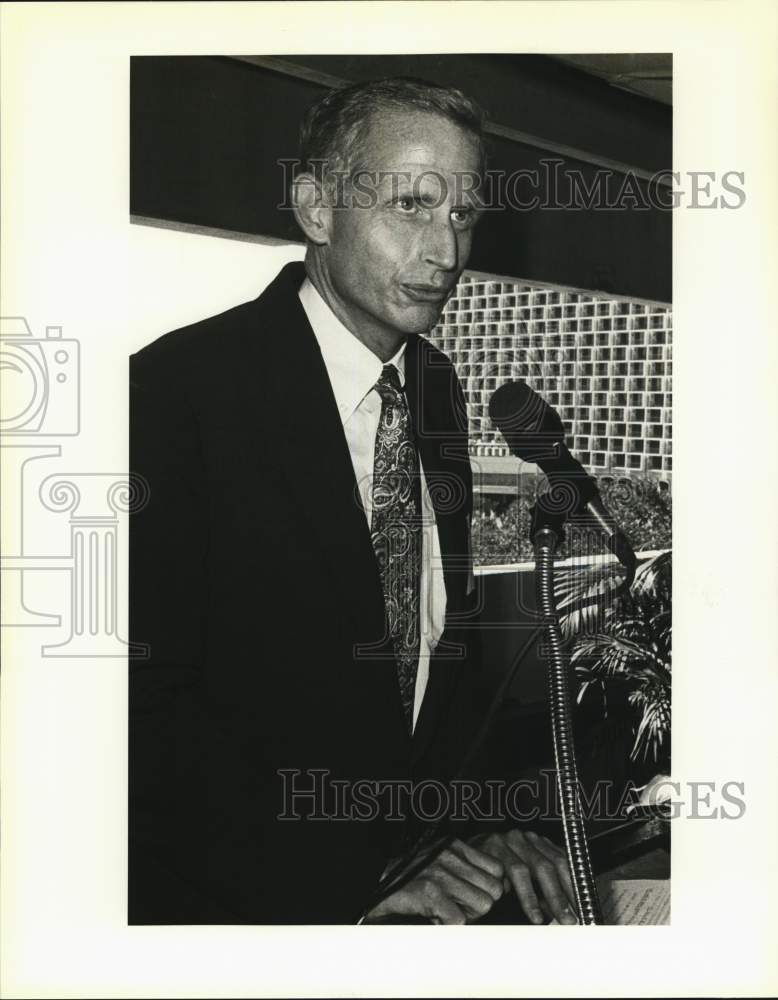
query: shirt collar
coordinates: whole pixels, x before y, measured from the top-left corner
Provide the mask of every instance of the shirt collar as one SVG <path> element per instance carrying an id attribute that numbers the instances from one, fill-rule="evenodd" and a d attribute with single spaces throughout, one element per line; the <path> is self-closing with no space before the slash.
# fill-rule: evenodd
<path id="1" fill-rule="evenodd" d="M 345 424 L 377 382 L 385 364 L 350 331 L 335 315 L 306 276 L 298 294 L 320 348 L 332 387 L 341 420 Z M 397 368 L 401 386 L 405 385 L 405 340 L 387 364 L 392 364 Z"/>

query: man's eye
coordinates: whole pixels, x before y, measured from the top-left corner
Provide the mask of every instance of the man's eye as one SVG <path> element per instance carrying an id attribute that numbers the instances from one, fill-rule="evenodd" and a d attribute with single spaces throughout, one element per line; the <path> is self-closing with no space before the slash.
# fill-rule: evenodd
<path id="1" fill-rule="evenodd" d="M 415 211 L 416 207 L 417 207 L 415 199 L 409 195 L 398 197 L 395 202 L 396 206 L 403 212 L 408 213 Z"/>
<path id="2" fill-rule="evenodd" d="M 466 225 L 472 223 L 474 220 L 474 212 L 470 209 L 464 208 L 462 209 L 456 209 L 451 211 L 451 216 L 454 221 L 459 224 Z"/>

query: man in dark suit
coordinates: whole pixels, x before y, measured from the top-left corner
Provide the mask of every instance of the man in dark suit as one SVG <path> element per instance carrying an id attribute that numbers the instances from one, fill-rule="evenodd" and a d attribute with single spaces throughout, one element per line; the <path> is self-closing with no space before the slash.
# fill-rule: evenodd
<path id="1" fill-rule="evenodd" d="M 426 340 L 466 263 L 478 214 L 471 183 L 483 170 L 480 112 L 461 93 L 405 79 L 364 84 L 333 93 L 311 109 L 302 130 L 302 169 L 293 186 L 295 213 L 307 243 L 305 263 L 288 265 L 258 299 L 161 338 L 131 358 L 131 470 L 149 483 L 149 503 L 132 518 L 130 540 L 131 633 L 150 653 L 130 665 L 130 923 L 349 923 L 364 914 L 388 862 L 408 844 L 408 825 L 396 820 L 383 792 L 422 777 L 454 775 L 467 742 L 461 695 L 476 661 L 469 537 L 472 491 L 464 397 L 450 362 Z M 563 855 L 550 842 L 513 832 L 469 844 L 457 840 L 416 878 L 367 913 L 368 920 L 416 914 L 441 922 L 460 922 L 485 914 L 511 883 L 532 920 L 540 898 L 564 921 L 571 888 Z"/>

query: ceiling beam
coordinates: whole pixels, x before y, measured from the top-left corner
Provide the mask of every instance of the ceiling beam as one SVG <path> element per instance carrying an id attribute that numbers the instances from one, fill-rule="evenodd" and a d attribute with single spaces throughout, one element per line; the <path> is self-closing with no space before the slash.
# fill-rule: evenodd
<path id="1" fill-rule="evenodd" d="M 666 176 L 656 177 L 656 173 L 637 166 L 610 159 L 580 148 L 560 143 L 498 123 L 487 121 L 484 131 L 488 134 L 544 151 L 567 159 L 571 159 L 622 174 L 630 174 L 644 181 L 653 181 L 665 187 L 672 187 L 672 181 Z M 331 89 L 341 88 L 353 82 L 340 77 L 325 73 L 282 57 L 270 56 L 231 56 L 232 59 Z"/>

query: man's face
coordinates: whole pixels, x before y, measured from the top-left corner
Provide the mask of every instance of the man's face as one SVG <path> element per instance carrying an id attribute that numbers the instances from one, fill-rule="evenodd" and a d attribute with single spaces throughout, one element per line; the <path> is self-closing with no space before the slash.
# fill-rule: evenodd
<path id="1" fill-rule="evenodd" d="M 406 334 L 428 332 L 436 322 L 468 259 L 477 218 L 475 195 L 466 193 L 475 186 L 474 178 L 481 165 L 476 137 L 447 120 L 432 113 L 420 112 L 382 114 L 371 122 L 360 159 L 364 172 L 355 176 L 355 186 L 346 191 L 352 203 L 334 210 L 326 261 L 330 285 L 352 326 L 365 333 L 372 343 L 393 349 Z"/>

